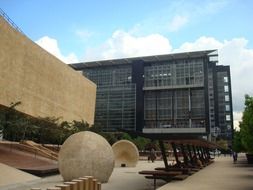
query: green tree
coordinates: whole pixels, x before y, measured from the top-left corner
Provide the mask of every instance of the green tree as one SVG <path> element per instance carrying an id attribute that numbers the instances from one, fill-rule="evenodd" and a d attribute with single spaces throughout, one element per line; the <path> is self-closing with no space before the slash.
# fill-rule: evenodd
<path id="1" fill-rule="evenodd" d="M 128 140 L 132 142 L 133 141 L 132 137 L 128 134 L 126 133 L 122 133 L 122 136 L 120 138 L 123 140 Z"/>
<path id="2" fill-rule="evenodd" d="M 1 121 L 3 136 L 5 139 L 14 141 L 19 140 L 24 136 L 25 132 L 24 128 L 23 128 L 28 122 L 29 121 L 25 118 L 21 116 L 23 115 L 15 109 L 17 106 L 21 104 L 20 100 L 19 102 L 14 103 L 12 102 L 9 107 L 2 110 L 1 111 L 1 115 L 2 121 Z"/>
<path id="3" fill-rule="evenodd" d="M 233 140 L 232 149 L 237 152 L 241 152 L 244 151 L 244 148 L 242 144 L 241 137 L 241 131 L 235 131 L 234 129 L 233 136 Z"/>
<path id="4" fill-rule="evenodd" d="M 223 139 L 220 139 L 216 141 L 216 144 L 224 150 L 228 150 L 228 142 L 227 141 Z"/>
<path id="5" fill-rule="evenodd" d="M 151 143 L 151 140 L 143 137 L 136 137 L 138 138 L 134 138 L 132 141 L 137 147 L 139 150 L 145 150 L 147 144 Z"/>
<path id="6" fill-rule="evenodd" d="M 72 126 L 72 130 L 75 132 L 85 131 L 89 130 L 89 124 L 86 122 L 82 120 L 83 121 L 79 121 L 73 120 L 71 126 Z"/>
<path id="7" fill-rule="evenodd" d="M 112 133 L 100 133 L 100 135 L 104 137 L 108 142 L 110 145 L 113 145 L 117 140 L 114 134 Z"/>
<path id="8" fill-rule="evenodd" d="M 242 121 L 240 122 L 241 140 L 243 146 L 246 150 L 247 152 L 252 153 L 253 153 L 253 97 L 249 96 L 250 95 L 245 95 L 245 107 L 242 118 Z"/>

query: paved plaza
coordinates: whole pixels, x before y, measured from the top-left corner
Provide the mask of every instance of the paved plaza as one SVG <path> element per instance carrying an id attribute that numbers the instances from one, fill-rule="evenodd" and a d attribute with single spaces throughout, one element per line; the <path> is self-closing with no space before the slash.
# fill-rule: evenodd
<path id="1" fill-rule="evenodd" d="M 230 156 L 223 157 L 225 156 L 216 157 L 215 162 L 189 177 L 183 181 L 174 181 L 167 183 L 161 180 L 157 180 L 157 186 L 159 190 L 253 190 L 253 166 L 246 164 L 245 155 L 240 153 L 237 164 L 233 164 L 232 159 Z M 156 167 L 160 167 L 164 165 L 162 161 L 157 161 L 153 163 L 145 161 L 139 161 L 137 167 L 133 168 L 115 168 L 110 179 L 108 183 L 102 185 L 102 190 L 153 190 L 153 180 L 145 179 L 144 176 L 138 174 L 139 171 L 144 170 L 152 170 Z M 28 190 L 33 187 L 39 187 L 43 189 L 62 183 L 62 179 L 60 175 L 55 175 L 53 176 L 45 177 L 41 179 L 28 182 L 4 186 L 0 186 L 0 190 Z M 0 170 L 0 175 L 3 176 L 4 171 Z"/>
<path id="2" fill-rule="evenodd" d="M 223 156 L 218 157 L 215 159 L 215 163 L 210 165 L 184 180 L 185 181 L 177 181 L 171 182 L 158 189 L 161 190 L 253 190 L 253 165 L 249 166 L 246 162 L 244 154 L 240 154 L 238 160 L 238 164 L 233 164 L 232 159 L 230 156 L 225 157 Z"/>

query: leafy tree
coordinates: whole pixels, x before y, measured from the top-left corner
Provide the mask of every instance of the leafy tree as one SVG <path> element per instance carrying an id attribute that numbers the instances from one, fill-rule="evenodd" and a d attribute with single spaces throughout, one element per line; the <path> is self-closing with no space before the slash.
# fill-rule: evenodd
<path id="1" fill-rule="evenodd" d="M 79 121 L 73 120 L 71 126 L 72 126 L 72 130 L 75 132 L 85 131 L 89 130 L 89 124 L 86 122 L 82 120 L 83 121 Z"/>
<path id="2" fill-rule="evenodd" d="M 132 137 L 128 134 L 126 133 L 122 133 L 121 137 L 119 138 L 121 139 L 128 140 L 132 142 L 136 145 L 139 150 L 143 150 L 147 149 L 147 145 L 148 147 L 149 145 L 153 147 L 157 147 L 156 146 L 154 142 L 151 142 L 151 140 L 143 137 Z"/>
<path id="3" fill-rule="evenodd" d="M 234 129 L 233 136 L 233 140 L 232 149 L 236 152 L 240 152 L 244 151 L 244 148 L 242 144 L 241 137 L 241 131 L 235 131 Z"/>
<path id="4" fill-rule="evenodd" d="M 20 136 L 24 136 L 23 133 L 25 133 L 24 129 L 23 128 L 28 122 L 26 118 L 22 117 L 22 114 L 15 109 L 16 107 L 17 106 L 21 104 L 20 100 L 19 102 L 13 103 L 11 103 L 9 107 L 4 109 L 1 111 L 2 119 L 1 124 L 3 132 L 3 137 L 6 139 L 14 141 L 16 140 L 20 140 Z"/>
<path id="5" fill-rule="evenodd" d="M 132 137 L 128 134 L 126 133 L 122 133 L 122 136 L 120 138 L 123 140 L 128 140 L 132 142 L 133 141 Z"/>
<path id="6" fill-rule="evenodd" d="M 113 133 L 100 133 L 100 135 L 104 137 L 108 142 L 111 146 L 112 145 L 117 141 L 117 139 Z"/>
<path id="7" fill-rule="evenodd" d="M 159 150 L 159 146 L 157 141 L 153 141 L 149 140 L 146 144 L 145 146 L 145 150 L 149 150 L 154 149 L 155 150 Z M 165 145 L 166 151 L 168 149 L 168 145 L 166 143 Z"/>
<path id="8" fill-rule="evenodd" d="M 216 144 L 224 150 L 228 150 L 228 142 L 227 141 L 223 139 L 220 139 L 216 141 Z"/>
<path id="9" fill-rule="evenodd" d="M 89 131 L 100 134 L 103 133 L 103 129 L 102 131 L 103 127 L 100 123 L 94 123 L 91 127 L 87 128 L 89 129 Z"/>
<path id="10" fill-rule="evenodd" d="M 242 118 L 242 122 L 240 124 L 241 138 L 242 144 L 245 148 L 247 152 L 252 153 L 253 153 L 253 97 L 249 96 L 250 95 L 245 95 L 245 107 Z"/>
<path id="11" fill-rule="evenodd" d="M 3 129 L 4 138 L 8 140 L 14 141 L 27 140 L 32 140 L 39 143 L 46 144 L 44 143 L 57 144 L 61 144 L 71 135 L 78 132 L 83 131 L 91 131 L 99 134 L 105 138 L 112 146 L 117 140 L 124 139 L 128 140 L 132 142 L 137 146 L 139 150 L 145 150 L 149 145 L 156 148 L 156 143 L 151 142 L 151 140 L 141 137 L 133 137 L 126 133 L 107 133 L 102 131 L 103 127 L 99 123 L 95 123 L 92 127 L 87 122 L 83 121 L 71 121 L 73 122 L 62 121 L 61 123 L 60 118 L 51 117 L 41 118 L 34 118 L 17 111 L 15 107 L 21 104 L 21 101 L 16 103 L 12 103 L 8 109 L 0 110 L 0 130 Z"/>
<path id="12" fill-rule="evenodd" d="M 151 142 L 151 140 L 143 137 L 138 137 L 134 139 L 133 138 L 133 143 L 136 145 L 139 150 L 145 150 L 147 144 Z"/>

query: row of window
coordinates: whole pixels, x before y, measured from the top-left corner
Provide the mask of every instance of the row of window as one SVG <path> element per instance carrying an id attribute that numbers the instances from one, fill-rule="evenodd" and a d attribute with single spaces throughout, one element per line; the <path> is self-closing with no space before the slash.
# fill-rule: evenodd
<path id="1" fill-rule="evenodd" d="M 156 91 L 145 91 L 144 98 L 144 120 L 166 119 L 170 120 L 171 119 L 177 119 L 204 118 L 205 116 L 204 92 L 204 90 L 199 90 L 193 89 L 195 90 L 184 89 L 186 90 L 176 90 L 170 91 L 172 90 Z"/>
<path id="2" fill-rule="evenodd" d="M 83 71 L 84 76 L 85 76 L 91 80 L 99 86 L 115 86 L 124 84 L 128 84 L 132 82 L 131 75 L 132 77 L 132 71 L 131 66 L 123 66 L 119 68 L 115 67 L 103 68 L 99 68 L 93 69 L 95 68 L 89 69 L 87 69 Z"/>
<path id="3" fill-rule="evenodd" d="M 115 87 L 101 87 L 97 89 L 97 99 L 96 103 L 95 122 L 103 125 L 105 131 L 114 131 L 120 128 L 135 130 L 135 101 L 136 103 L 135 94 L 135 84 L 130 84 L 132 85 L 127 85 Z"/>
<path id="4" fill-rule="evenodd" d="M 200 58 L 199 60 L 193 61 L 187 63 L 183 60 L 176 63 L 166 64 L 153 64 L 150 66 L 146 66 L 144 69 L 144 86 L 147 87 L 166 86 L 187 85 L 203 85 L 203 62 Z"/>

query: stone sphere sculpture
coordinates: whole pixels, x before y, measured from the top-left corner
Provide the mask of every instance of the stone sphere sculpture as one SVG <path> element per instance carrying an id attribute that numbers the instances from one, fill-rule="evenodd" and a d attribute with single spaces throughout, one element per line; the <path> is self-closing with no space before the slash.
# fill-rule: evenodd
<path id="1" fill-rule="evenodd" d="M 136 146 L 131 142 L 127 140 L 120 140 L 112 145 L 113 153 L 114 151 L 115 162 L 115 166 L 118 167 L 134 167 L 137 165 L 139 158 L 139 152 Z"/>
<path id="2" fill-rule="evenodd" d="M 60 173 L 65 181 L 69 181 L 76 178 L 86 176 L 93 176 L 101 182 L 107 182 L 112 173 L 114 166 L 114 157 L 112 149 L 109 143 L 101 136 L 92 132 L 86 131 L 84 132 L 80 132 L 72 135 L 65 141 L 60 150 L 58 159 L 59 169 Z"/>

